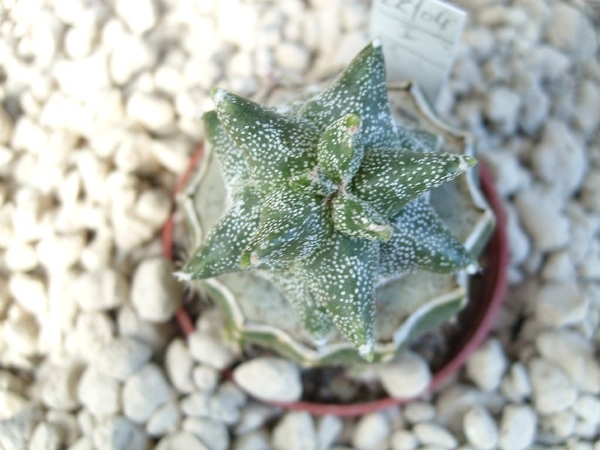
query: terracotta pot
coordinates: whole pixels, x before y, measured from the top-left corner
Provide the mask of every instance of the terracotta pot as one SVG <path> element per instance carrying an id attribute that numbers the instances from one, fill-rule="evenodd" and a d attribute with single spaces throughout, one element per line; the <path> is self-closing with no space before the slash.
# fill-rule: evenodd
<path id="1" fill-rule="evenodd" d="M 432 391 L 461 369 L 471 355 L 483 342 L 489 333 L 497 316 L 507 288 L 507 273 L 509 258 L 508 244 L 506 234 L 506 218 L 501 200 L 496 190 L 492 179 L 484 164 L 480 163 L 479 167 L 482 190 L 496 216 L 496 227 L 483 253 L 484 271 L 480 276 L 476 301 L 470 301 L 465 309 L 468 313 L 468 325 L 453 342 L 446 361 L 440 368 L 435 371 L 427 391 Z M 272 403 L 290 410 L 303 410 L 315 415 L 324 415 L 329 414 L 346 417 L 363 415 L 408 402 L 413 398 L 398 398 L 387 397 L 372 401 L 352 404 L 326 404 L 302 401 L 287 403 Z M 163 253 L 166 258 L 173 259 L 173 217 L 171 216 L 165 225 L 162 233 Z M 175 187 L 174 194 L 178 193 L 187 183 L 191 175 L 201 160 L 204 146 L 200 146 L 193 156 L 188 168 Z M 183 334 L 187 335 L 194 330 L 194 324 L 187 310 L 183 307 L 176 312 L 176 320 Z"/>

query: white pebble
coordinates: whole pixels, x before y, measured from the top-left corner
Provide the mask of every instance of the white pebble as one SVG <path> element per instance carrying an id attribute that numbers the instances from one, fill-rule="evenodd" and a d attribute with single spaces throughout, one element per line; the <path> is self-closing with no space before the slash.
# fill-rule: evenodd
<path id="1" fill-rule="evenodd" d="M 532 408 L 527 405 L 519 405 L 509 404 L 503 408 L 500 429 L 500 448 L 503 450 L 523 450 L 529 448 L 535 439 L 537 420 L 536 415 Z"/>
<path id="2" fill-rule="evenodd" d="M 126 35 L 120 40 L 119 45 L 115 46 L 109 59 L 109 70 L 111 78 L 116 85 L 123 86 L 132 80 L 134 76 L 153 67 L 156 61 L 156 55 L 154 49 L 143 39 Z"/>
<path id="3" fill-rule="evenodd" d="M 301 73 L 305 72 L 308 68 L 310 60 L 310 52 L 305 48 L 298 44 L 289 42 L 284 42 L 277 46 L 275 53 L 275 57 L 278 66 L 285 70 Z"/>
<path id="4" fill-rule="evenodd" d="M 419 355 L 411 351 L 405 350 L 400 353 L 392 362 L 377 366 L 377 370 L 384 388 L 389 395 L 398 398 L 406 398 L 415 397 L 424 392 L 430 384 L 431 378 L 431 373 L 426 361 Z"/>
<path id="5" fill-rule="evenodd" d="M 60 450 L 63 441 L 61 431 L 57 426 L 51 423 L 45 421 L 39 423 L 35 428 L 30 438 L 29 445 L 29 450 Z"/>
<path id="6" fill-rule="evenodd" d="M 80 59 L 89 55 L 92 51 L 98 34 L 97 32 L 96 25 L 89 20 L 88 20 L 83 23 L 78 23 L 76 26 L 68 28 L 63 39 L 63 47 L 66 54 L 72 59 Z"/>
<path id="7" fill-rule="evenodd" d="M 302 411 L 293 411 L 287 413 L 277 424 L 273 430 L 272 435 L 272 445 L 275 450 L 295 450 L 312 449 L 317 448 L 317 441 L 316 432 L 313 420 L 309 413 Z"/>
<path id="8" fill-rule="evenodd" d="M 422 445 L 437 445 L 443 448 L 447 448 L 451 449 L 457 447 L 458 443 L 455 437 L 446 429 L 438 424 L 427 422 L 422 422 L 415 425 L 413 429 L 414 434 Z"/>
<path id="9" fill-rule="evenodd" d="M 29 406 L 29 403 L 26 398 L 19 394 L 14 392 L 8 391 L 0 391 L 0 421 L 5 420 L 17 415 Z"/>
<path id="10" fill-rule="evenodd" d="M 69 446 L 73 444 L 79 437 L 81 433 L 75 415 L 65 411 L 52 409 L 46 413 L 46 418 L 47 422 L 57 427 L 59 431 L 63 444 Z"/>
<path id="11" fill-rule="evenodd" d="M 155 450 L 209 450 L 208 448 L 191 433 L 180 431 L 163 437 L 156 445 Z"/>
<path id="12" fill-rule="evenodd" d="M 154 350 L 159 351 L 166 345 L 171 332 L 170 324 L 157 324 L 148 322 L 140 318 L 139 316 L 131 306 L 125 305 L 119 309 L 117 319 L 118 329 L 121 336 L 134 338 L 146 344 Z"/>
<path id="13" fill-rule="evenodd" d="M 68 336 L 67 346 L 77 355 L 86 361 L 94 361 L 103 348 L 114 339 L 114 323 L 108 315 L 102 312 L 83 312 L 78 315 L 76 320 L 74 333 Z"/>
<path id="14" fill-rule="evenodd" d="M 467 362 L 466 366 L 466 370 L 469 377 L 481 390 L 490 391 L 496 390 L 499 386 L 507 365 L 507 360 L 500 342 L 496 339 L 490 339 L 474 352 Z"/>
<path id="15" fill-rule="evenodd" d="M 342 419 L 333 415 L 325 415 L 317 419 L 317 448 L 320 450 L 326 450 L 332 447 L 333 445 L 338 439 L 344 428 L 344 424 Z"/>
<path id="16" fill-rule="evenodd" d="M 158 7 L 153 0 L 139 0 L 133 3 L 127 0 L 117 0 L 115 3 L 115 9 L 118 15 L 128 27 L 130 31 L 136 34 L 142 34 L 152 29 L 156 24 L 158 20 Z"/>
<path id="17" fill-rule="evenodd" d="M 581 140 L 564 122 L 555 120 L 548 120 L 544 126 L 541 142 L 532 150 L 531 161 L 535 174 L 555 188 L 557 192 L 567 197 L 574 193 L 582 184 L 587 168 L 585 148 Z"/>
<path id="18" fill-rule="evenodd" d="M 121 389 L 118 381 L 102 374 L 94 368 L 88 367 L 84 372 L 79 382 L 77 390 L 80 402 L 89 410 L 91 414 L 97 417 L 102 417 L 116 414 L 120 408 L 120 394 Z"/>
<path id="19" fill-rule="evenodd" d="M 243 435 L 261 428 L 270 419 L 280 414 L 281 410 L 279 407 L 269 405 L 269 404 L 255 402 L 251 402 L 246 406 L 245 406 L 241 412 L 240 419 L 236 425 L 234 431 L 236 435 Z"/>
<path id="20" fill-rule="evenodd" d="M 546 28 L 546 37 L 551 44 L 562 50 L 576 60 L 581 62 L 588 61 L 596 55 L 598 47 L 598 38 L 591 20 L 577 8 L 569 4 L 563 3 L 558 3 L 553 5 L 552 10 L 552 19 Z"/>
<path id="21" fill-rule="evenodd" d="M 589 342 L 576 332 L 568 330 L 544 331 L 536 338 L 536 346 L 541 356 L 561 367 L 570 378 L 580 391 L 598 394 L 600 391 L 600 366 L 597 360 L 594 356 L 593 349 Z"/>
<path id="22" fill-rule="evenodd" d="M 391 450 L 413 450 L 417 448 L 418 442 L 416 438 L 413 433 L 408 430 L 402 429 L 397 430 L 393 431 L 390 437 L 390 444 Z"/>
<path id="23" fill-rule="evenodd" d="M 48 298 L 46 286 L 40 278 L 33 276 L 17 272 L 10 277 L 8 287 L 10 293 L 13 297 L 23 308 L 31 313 L 42 317 L 48 310 Z"/>
<path id="24" fill-rule="evenodd" d="M 62 92 L 70 96 L 81 99 L 85 98 L 91 93 L 101 89 L 110 87 L 110 81 L 106 61 L 106 55 L 100 52 L 96 52 L 88 57 L 74 61 L 60 60 L 56 62 L 53 68 L 54 75 Z"/>
<path id="25" fill-rule="evenodd" d="M 227 450 L 229 447 L 229 436 L 227 428 L 224 424 L 205 418 L 200 418 L 188 417 L 183 420 L 182 425 L 182 429 L 185 431 L 190 432 L 200 439 L 210 450 Z"/>
<path id="26" fill-rule="evenodd" d="M 482 407 L 473 407 L 464 415 L 463 422 L 464 432 L 467 439 L 470 444 L 479 449 L 486 450 L 491 450 L 497 448 L 499 436 L 498 426 L 488 411 Z"/>
<path id="27" fill-rule="evenodd" d="M 298 400 L 302 394 L 302 387 L 300 377 L 300 372 L 298 366 L 290 361 L 284 359 L 271 357 L 260 357 L 244 362 L 235 368 L 233 372 L 233 378 L 238 385 L 246 391 L 255 397 L 262 400 L 271 401 L 290 402 Z"/>
<path id="28" fill-rule="evenodd" d="M 99 372 L 121 381 L 124 381 L 141 367 L 148 362 L 152 355 L 152 350 L 148 345 L 139 340 L 128 337 L 120 337 L 105 346 L 99 353 L 95 361 L 95 366 Z"/>
<path id="29" fill-rule="evenodd" d="M 559 367 L 552 363 L 543 359 L 535 358 L 529 364 L 529 372 L 532 386 L 534 405 L 537 411 L 543 414 L 550 414 L 564 410 L 575 403 L 577 396 L 577 391 L 565 373 Z"/>
<path id="30" fill-rule="evenodd" d="M 151 436 L 162 436 L 168 433 L 176 430 L 179 426 L 181 418 L 181 414 L 178 403 L 174 401 L 170 401 L 156 409 L 149 418 L 146 425 L 146 432 Z"/>
<path id="31" fill-rule="evenodd" d="M 235 360 L 236 355 L 228 345 L 220 339 L 209 333 L 197 330 L 188 336 L 188 345 L 193 358 L 200 363 L 205 364 L 218 370 L 222 370 L 228 367 Z"/>
<path id="32" fill-rule="evenodd" d="M 194 362 L 188 348 L 183 340 L 179 338 L 172 341 L 167 348 L 165 356 L 165 364 L 168 376 L 174 387 L 181 393 L 191 393 L 194 389 L 194 384 L 192 380 L 192 371 Z"/>
<path id="33" fill-rule="evenodd" d="M 129 293 L 129 287 L 125 277 L 111 268 L 97 272 L 85 272 L 78 276 L 73 286 L 74 294 L 78 300 L 78 304 L 83 311 L 97 311 L 113 309 L 123 304 L 127 300 Z"/>
<path id="34" fill-rule="evenodd" d="M 96 449 L 127 450 L 146 450 L 148 446 L 148 440 L 142 430 L 125 417 L 121 416 L 115 416 L 106 418 L 97 424 L 93 432 L 93 441 Z"/>
<path id="35" fill-rule="evenodd" d="M 364 415 L 359 419 L 354 428 L 352 435 L 352 445 L 359 450 L 368 450 L 378 448 L 384 444 L 390 432 L 390 424 L 388 419 L 382 412 L 377 412 Z"/>
<path id="36" fill-rule="evenodd" d="M 171 389 L 166 380 L 161 370 L 153 363 L 148 363 L 143 367 L 128 378 L 125 382 L 123 388 L 123 410 L 126 416 L 135 422 L 141 423 L 146 421 L 157 408 L 171 399 L 172 395 Z M 152 392 L 152 396 L 147 394 Z"/>
<path id="37" fill-rule="evenodd" d="M 174 268 L 171 262 L 163 258 L 151 258 L 143 261 L 139 264 L 133 276 L 131 291 L 131 302 L 142 319 L 152 322 L 166 322 L 172 318 L 181 301 L 182 285 L 173 277 Z"/>
<path id="38" fill-rule="evenodd" d="M 432 404 L 424 402 L 418 401 L 409 402 L 404 408 L 403 414 L 407 421 L 413 424 L 420 422 L 429 421 L 434 420 L 436 412 L 435 408 Z"/>
<path id="39" fill-rule="evenodd" d="M 193 147 L 191 143 L 180 137 L 179 138 L 159 139 L 153 140 L 149 148 L 150 151 L 156 160 L 164 167 L 168 170 L 175 173 L 182 173 L 189 164 L 189 154 Z"/>
<path id="40" fill-rule="evenodd" d="M 43 382 L 41 392 L 41 396 L 42 402 L 45 406 L 54 410 L 74 410 L 79 404 L 77 393 L 77 388 L 81 373 L 81 368 L 75 364 L 69 364 L 58 366 L 50 366 L 48 372 L 48 376 Z"/>
<path id="41" fill-rule="evenodd" d="M 206 391 L 213 391 L 216 387 L 218 383 L 219 377 L 219 372 L 215 368 L 205 365 L 198 365 L 193 368 L 192 375 L 193 381 L 196 387 L 201 390 Z"/>
<path id="42" fill-rule="evenodd" d="M 259 450 L 271 448 L 271 446 L 269 443 L 269 435 L 266 431 L 261 429 L 247 433 L 237 437 L 233 443 L 232 450 Z"/>
<path id="43" fill-rule="evenodd" d="M 19 272 L 25 272 L 34 269 L 38 263 L 38 257 L 33 247 L 28 244 L 20 242 L 13 242 L 5 249 L 4 260 L 6 266 L 10 271 Z"/>
<path id="44" fill-rule="evenodd" d="M 7 145 L 11 141 L 13 133 L 13 125 L 12 121 L 10 117 L 5 110 L 4 107 L 0 107 L 0 145 Z"/>
<path id="45" fill-rule="evenodd" d="M 521 99 L 519 95 L 511 89 L 503 86 L 492 88 L 489 93 L 486 111 L 487 117 L 495 124 L 499 125 L 504 134 L 512 134 L 516 128 L 519 110 L 521 106 Z"/>
<path id="46" fill-rule="evenodd" d="M 544 284 L 535 295 L 536 317 L 541 323 L 554 326 L 565 326 L 579 323 L 584 320 L 588 310 L 588 301 L 585 296 L 581 293 L 576 281 L 567 281 L 565 282 L 549 282 Z"/>
<path id="47" fill-rule="evenodd" d="M 144 126 L 153 132 L 160 133 L 166 133 L 173 130 L 175 126 L 175 111 L 173 105 L 168 99 L 152 94 L 136 92 L 129 99 L 126 106 L 127 114 L 130 118 Z"/>
<path id="48" fill-rule="evenodd" d="M 73 234 L 47 236 L 40 240 L 36 248 L 40 262 L 50 271 L 57 270 L 64 270 L 69 268 L 76 264 L 80 259 L 85 243 L 85 236 L 81 233 L 75 233 Z"/>
<path id="49" fill-rule="evenodd" d="M 515 203 L 524 227 L 527 232 L 531 237 L 535 246 L 538 251 L 546 251 L 559 249 L 569 243 L 570 237 L 570 225 L 568 220 L 556 206 L 556 202 L 539 192 L 532 190 L 525 190 L 518 193 L 515 199 Z"/>
<path id="50" fill-rule="evenodd" d="M 156 229 L 161 228 L 171 213 L 172 204 L 170 195 L 163 189 L 156 188 L 143 191 L 140 195 L 134 207 L 134 212 L 136 216 L 153 226 Z"/>
<path id="51" fill-rule="evenodd" d="M 501 390 L 504 396 L 515 402 L 521 401 L 527 398 L 531 393 L 531 386 L 526 368 L 519 362 L 514 362 L 504 377 L 501 384 Z"/>

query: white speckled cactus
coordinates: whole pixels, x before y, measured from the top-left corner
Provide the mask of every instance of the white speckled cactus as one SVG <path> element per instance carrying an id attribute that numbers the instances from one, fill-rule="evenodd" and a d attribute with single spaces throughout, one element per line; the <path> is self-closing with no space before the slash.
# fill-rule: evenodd
<path id="1" fill-rule="evenodd" d="M 450 143 L 451 152 L 438 151 L 445 134 L 455 141 L 465 138 L 442 126 L 427 112 L 427 125 L 406 128 L 396 123 L 388 99 L 384 62 L 380 44 L 376 41 L 365 48 L 330 88 L 306 101 L 287 107 L 268 108 L 220 89 L 212 90 L 215 109 L 203 115 L 207 140 L 218 161 L 209 153 L 195 181 L 188 188 L 187 209 L 199 242 L 179 276 L 187 280 L 209 280 L 201 284 L 226 311 L 231 331 L 241 339 L 266 344 L 307 364 L 356 360 L 358 355 L 367 360 L 380 360 L 415 334 L 452 316 L 465 303 L 467 274 L 479 268 L 474 257 L 492 227 L 493 218 L 477 192 L 472 175 L 464 186 L 450 189 L 448 200 L 460 195 L 459 206 L 467 209 L 465 216 L 449 220 L 460 229 L 457 238 L 431 205 L 429 191 L 461 175 L 477 162 L 468 154 L 457 154 L 471 145 Z M 410 95 L 413 112 L 399 112 L 415 124 L 422 125 L 423 120 L 407 117 L 421 114 L 426 105 L 405 89 L 403 95 Z M 409 305 L 399 316 L 378 318 L 378 307 L 385 315 L 399 309 L 393 303 Z M 382 336 L 378 336 L 376 322 L 389 321 Z M 453 274 L 422 278 L 424 273 Z M 289 304 L 296 313 L 299 321 L 289 313 Z M 200 230 L 212 228 L 205 237 Z M 471 231 L 464 231 L 466 221 Z"/>

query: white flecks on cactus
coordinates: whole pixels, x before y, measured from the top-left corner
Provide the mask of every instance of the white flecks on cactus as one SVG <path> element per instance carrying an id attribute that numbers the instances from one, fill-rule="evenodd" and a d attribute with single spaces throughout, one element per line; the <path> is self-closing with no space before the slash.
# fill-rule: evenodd
<path id="1" fill-rule="evenodd" d="M 376 282 L 415 269 L 445 273 L 477 268 L 474 259 L 437 216 L 423 194 L 469 169 L 477 162 L 471 157 L 439 152 L 439 138 L 426 132 L 398 129 L 390 112 L 381 42 L 375 41 L 361 52 L 330 88 L 300 106 L 289 108 L 267 108 L 218 88 L 211 90 L 216 110 L 208 112 L 203 117 L 207 137 L 220 163 L 230 199 L 229 208 L 193 254 L 179 278 L 204 279 L 231 272 L 262 269 L 287 297 L 315 342 L 325 340 L 333 323 L 365 359 L 373 358 L 375 312 L 374 295 Z"/>

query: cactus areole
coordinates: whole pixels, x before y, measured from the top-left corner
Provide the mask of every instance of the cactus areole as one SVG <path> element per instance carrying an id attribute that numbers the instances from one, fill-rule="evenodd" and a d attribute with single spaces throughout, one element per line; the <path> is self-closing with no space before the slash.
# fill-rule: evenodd
<path id="1" fill-rule="evenodd" d="M 400 99 L 390 103 L 381 43 L 376 40 L 363 49 L 332 86 L 309 99 L 286 106 L 265 107 L 219 88 L 211 90 L 215 108 L 202 116 L 210 150 L 203 168 L 188 187 L 186 209 L 198 243 L 178 276 L 185 281 L 204 280 L 199 285 L 225 310 L 231 333 L 243 340 L 265 344 L 307 365 L 383 360 L 414 336 L 453 317 L 465 302 L 469 274 L 478 270 L 477 255 L 493 227 L 493 216 L 478 190 L 476 175 L 469 170 L 475 163 L 469 138 L 443 125 L 433 115 L 414 87 L 401 88 Z M 393 111 L 399 100 L 400 109 Z"/>

